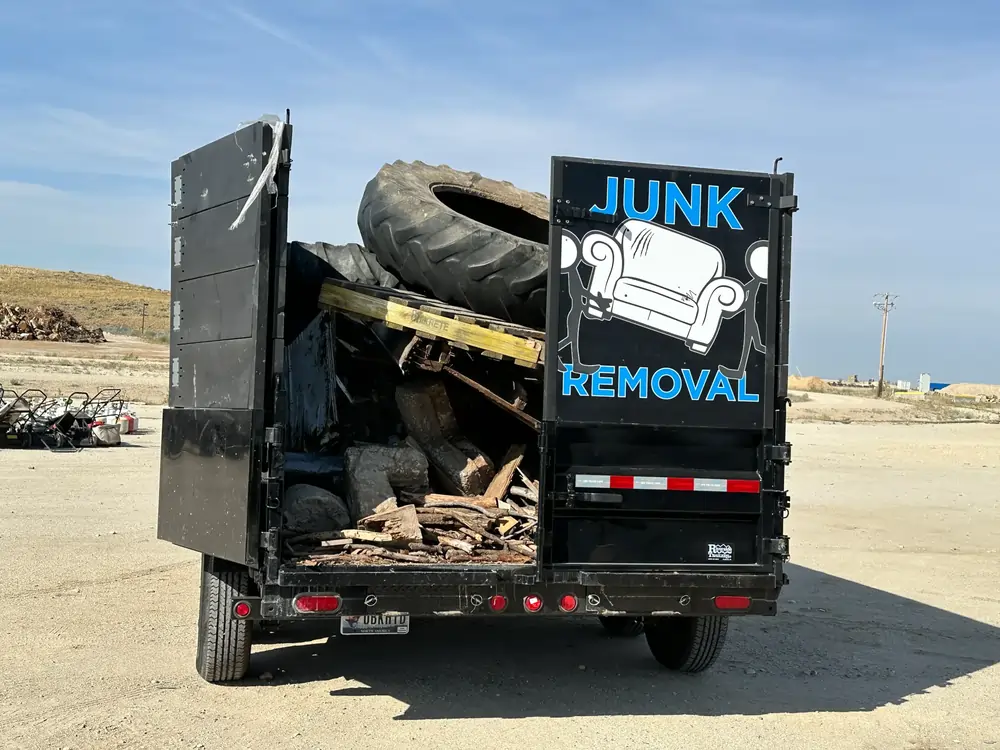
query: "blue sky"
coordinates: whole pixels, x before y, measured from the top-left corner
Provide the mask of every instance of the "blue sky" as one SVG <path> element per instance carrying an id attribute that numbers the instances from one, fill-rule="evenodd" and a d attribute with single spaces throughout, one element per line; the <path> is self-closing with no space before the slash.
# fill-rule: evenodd
<path id="1" fill-rule="evenodd" d="M 357 240 L 356 205 L 366 182 L 385 161 L 418 159 L 477 171 L 546 193 L 552 153 L 766 171 L 776 155 L 796 177 L 801 209 L 796 216 L 793 269 L 792 368 L 805 374 L 875 376 L 880 329 L 871 295 L 884 289 L 900 295 L 888 329 L 887 377 L 914 379 L 924 369 L 940 380 L 1000 382 L 1000 257 L 993 190 L 1000 174 L 1000 3 L 899 2 L 769 3 L 756 0 L 702 0 L 698 3 L 507 0 L 499 4 L 451 0 L 288 0 L 284 3 L 111 0 L 0 0 L 0 262 L 101 273 L 163 288 L 169 284 L 169 165 L 172 159 L 236 128 L 240 122 L 291 108 L 295 134 L 289 238 L 338 242 Z"/>

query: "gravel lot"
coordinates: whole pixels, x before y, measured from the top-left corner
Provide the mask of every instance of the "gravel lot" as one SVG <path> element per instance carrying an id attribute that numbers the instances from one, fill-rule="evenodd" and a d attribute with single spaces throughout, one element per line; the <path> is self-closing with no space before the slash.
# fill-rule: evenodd
<path id="1" fill-rule="evenodd" d="M 145 431 L 120 448 L 70 454 L 0 451 L 0 551 L 8 564 L 0 585 L 9 612 L 0 625 L 0 748 L 385 748 L 389 747 L 564 748 L 760 748 L 764 742 L 792 748 L 1000 748 L 1000 429 L 993 425 L 795 424 L 790 428 L 794 449 L 790 477 L 793 562 L 778 618 L 736 620 L 724 658 L 703 676 L 678 676 L 659 671 L 642 641 L 607 641 L 595 623 L 522 623 L 505 629 L 458 621 L 417 623 L 411 636 L 395 639 L 320 639 L 256 647 L 251 677 L 243 686 L 210 686 L 196 677 L 194 661 L 198 569 L 195 555 L 155 539 L 159 431 L 158 408 L 143 412 Z"/>

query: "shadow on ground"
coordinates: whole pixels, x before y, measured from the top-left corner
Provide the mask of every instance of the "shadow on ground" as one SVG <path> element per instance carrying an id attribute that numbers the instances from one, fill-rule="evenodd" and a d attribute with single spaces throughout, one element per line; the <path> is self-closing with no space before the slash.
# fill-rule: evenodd
<path id="1" fill-rule="evenodd" d="M 415 621 L 409 637 L 328 638 L 320 632 L 298 634 L 313 641 L 262 647 L 254 653 L 251 675 L 243 685 L 278 685 L 344 678 L 368 687 L 342 687 L 330 691 L 331 701 L 342 695 L 385 695 L 409 705 L 398 719 L 503 718 L 567 716 L 689 714 L 706 716 L 834 711 L 869 711 L 1000 663 L 1000 628 L 879 590 L 797 566 L 789 566 L 791 580 L 776 618 L 734 618 L 724 654 L 709 673 L 683 676 L 661 670 L 649 654 L 644 639 L 609 640 L 597 623 L 585 618 L 566 621 L 518 619 L 504 625 L 484 620 Z M 275 680 L 261 684 L 255 677 L 269 671 Z"/>

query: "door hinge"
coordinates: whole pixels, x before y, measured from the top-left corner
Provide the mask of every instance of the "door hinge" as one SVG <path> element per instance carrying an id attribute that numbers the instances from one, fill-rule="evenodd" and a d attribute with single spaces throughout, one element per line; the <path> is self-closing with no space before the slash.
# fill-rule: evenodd
<path id="1" fill-rule="evenodd" d="M 790 195 L 775 197 L 764 194 L 751 194 L 747 194 L 747 206 L 770 209 L 774 209 L 790 213 L 798 210 L 798 195 Z"/>
<path id="2" fill-rule="evenodd" d="M 763 540 L 763 549 L 768 554 L 779 556 L 783 559 L 789 558 L 789 536 L 782 536 L 777 538 L 769 538 Z"/>
<path id="3" fill-rule="evenodd" d="M 261 532 L 260 537 L 260 546 L 269 552 L 273 553 L 277 553 L 278 535 L 276 531 L 269 531 L 267 532 Z"/>
<path id="4" fill-rule="evenodd" d="M 265 498 L 266 506 L 270 509 L 276 509 L 280 507 L 281 495 L 281 489 L 284 473 L 284 455 L 282 450 L 283 440 L 283 426 L 279 424 L 264 429 L 264 453 L 261 470 L 261 481 L 265 488 Z"/>
<path id="5" fill-rule="evenodd" d="M 786 465 L 791 463 L 791 443 L 779 443 L 767 446 L 766 459 Z"/>

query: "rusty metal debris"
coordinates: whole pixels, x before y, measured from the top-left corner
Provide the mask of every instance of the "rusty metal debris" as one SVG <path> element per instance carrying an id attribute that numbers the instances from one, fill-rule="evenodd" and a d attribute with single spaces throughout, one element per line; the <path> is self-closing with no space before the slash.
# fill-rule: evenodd
<path id="1" fill-rule="evenodd" d="M 0 385 L 0 448 L 45 448 L 54 452 L 76 452 L 85 448 L 120 444 L 121 434 L 133 431 L 136 421 L 127 404 L 121 397 L 121 389 L 105 388 L 92 396 L 84 392 L 76 392 L 65 397 L 50 397 L 38 388 L 15 392 Z"/>

